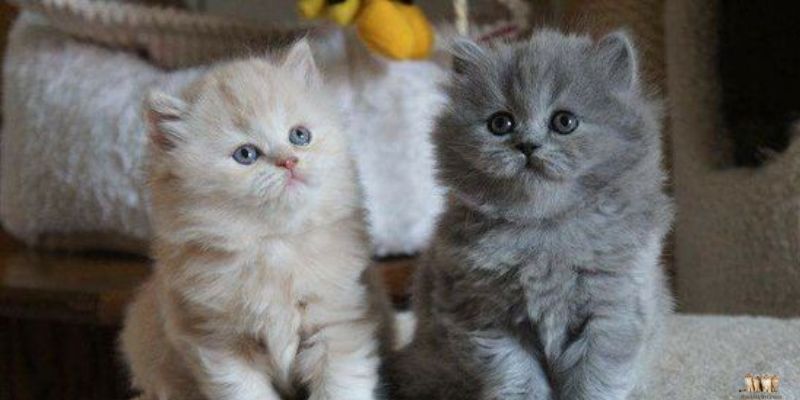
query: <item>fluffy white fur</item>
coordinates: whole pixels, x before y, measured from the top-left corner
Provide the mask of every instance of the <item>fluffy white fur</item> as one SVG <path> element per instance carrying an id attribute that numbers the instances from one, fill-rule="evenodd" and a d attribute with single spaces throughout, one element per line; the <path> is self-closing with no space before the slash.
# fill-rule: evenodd
<path id="1" fill-rule="evenodd" d="M 153 86 L 175 94 L 204 69 L 168 72 L 157 69 L 133 55 L 75 41 L 29 13 L 21 16 L 11 33 L 5 64 L 3 99 L 3 142 L 0 175 L 0 220 L 7 231 L 31 244 L 49 244 L 55 247 L 115 249 L 144 252 L 150 237 L 149 213 L 145 204 L 142 168 L 145 143 L 144 124 L 140 117 L 142 96 Z M 352 141 L 352 155 L 360 172 L 374 249 L 377 254 L 414 253 L 427 243 L 435 216 L 441 209 L 442 197 L 434 182 L 429 129 L 441 98 L 436 84 L 443 71 L 434 62 L 396 63 L 353 54 L 343 35 L 316 44 L 315 50 L 337 87 L 335 96 L 345 115 Z"/>
<path id="2" fill-rule="evenodd" d="M 353 36 L 343 39 L 348 47 L 346 53 L 348 67 L 346 76 L 334 75 L 335 80 L 348 82 L 342 91 L 351 100 L 345 111 L 351 136 L 351 150 L 357 166 L 364 193 L 370 225 L 370 233 L 376 255 L 411 254 L 426 248 L 434 227 L 435 219 L 443 209 L 443 190 L 434 179 L 435 162 L 429 137 L 435 116 L 444 104 L 444 97 L 437 86 L 446 78 L 445 70 L 434 62 L 392 62 L 376 59 Z"/>
<path id="3" fill-rule="evenodd" d="M 346 138 L 328 93 L 324 91 L 308 45 L 304 40 L 293 47 L 280 66 L 256 59 L 219 66 L 187 89 L 181 99 L 155 93 L 148 101 L 152 135 L 150 176 L 153 200 L 156 270 L 129 310 L 122 336 L 123 352 L 132 370 L 134 386 L 148 399 L 228 399 L 277 400 L 307 390 L 310 400 L 373 400 L 378 384 L 378 369 L 383 342 L 378 337 L 389 328 L 389 310 L 385 295 L 369 270 L 369 245 L 359 205 L 355 170 L 347 154 Z M 257 146 L 260 156 L 246 166 L 231 156 L 243 145 Z M 307 145 L 290 142 L 289 133 L 296 126 L 306 126 L 313 136 Z M 286 166 L 290 158 L 296 165 Z"/>

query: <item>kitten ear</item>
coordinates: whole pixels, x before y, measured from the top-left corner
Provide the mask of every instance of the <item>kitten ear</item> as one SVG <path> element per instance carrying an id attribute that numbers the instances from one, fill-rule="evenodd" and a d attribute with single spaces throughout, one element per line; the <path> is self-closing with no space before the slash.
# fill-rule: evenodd
<path id="1" fill-rule="evenodd" d="M 162 150 L 169 150 L 175 147 L 180 142 L 184 141 L 186 136 L 182 121 L 188 107 L 184 101 L 159 91 L 153 91 L 148 94 L 145 104 L 146 116 L 148 127 L 150 141 Z"/>
<path id="2" fill-rule="evenodd" d="M 637 56 L 632 40 L 625 31 L 616 31 L 607 35 L 598 41 L 596 48 L 597 59 L 601 69 L 606 72 L 609 84 L 615 89 L 622 91 L 627 91 L 637 87 L 639 78 Z"/>
<path id="3" fill-rule="evenodd" d="M 322 81 L 322 77 L 314 59 L 312 50 L 307 39 L 303 38 L 298 41 L 288 50 L 283 62 L 283 66 L 309 85 L 313 87 L 319 85 Z"/>
<path id="4" fill-rule="evenodd" d="M 453 71 L 458 75 L 462 75 L 479 68 L 485 63 L 488 58 L 486 51 L 480 45 L 469 39 L 465 38 L 459 38 L 454 41 L 450 47 L 450 51 L 453 57 Z"/>

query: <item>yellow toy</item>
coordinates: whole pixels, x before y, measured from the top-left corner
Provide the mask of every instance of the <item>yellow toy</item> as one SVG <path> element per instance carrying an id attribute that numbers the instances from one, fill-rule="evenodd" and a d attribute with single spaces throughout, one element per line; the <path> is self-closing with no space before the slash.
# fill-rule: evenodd
<path id="1" fill-rule="evenodd" d="M 398 60 L 427 58 L 431 52 L 434 40 L 433 29 L 421 9 L 413 4 L 413 0 L 298 0 L 299 12 L 306 18 L 327 18 L 342 26 L 354 24 L 361 40 L 371 49 L 385 56 Z"/>

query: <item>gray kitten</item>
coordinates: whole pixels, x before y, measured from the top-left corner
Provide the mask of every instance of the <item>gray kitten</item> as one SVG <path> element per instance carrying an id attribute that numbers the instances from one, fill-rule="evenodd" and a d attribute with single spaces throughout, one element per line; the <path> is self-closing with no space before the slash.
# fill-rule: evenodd
<path id="1" fill-rule="evenodd" d="M 672 306 L 658 258 L 672 219 L 672 203 L 661 187 L 666 177 L 661 167 L 659 111 L 640 86 L 635 50 L 625 33 L 613 33 L 595 42 L 584 36 L 567 36 L 550 30 L 536 33 L 528 43 L 488 50 L 468 41 L 455 45 L 454 76 L 447 87 L 449 106 L 439 118 L 435 136 L 441 178 L 455 199 L 440 220 L 434 244 L 416 275 L 414 301 L 419 321 L 413 342 L 385 366 L 392 398 L 421 400 L 448 399 L 625 399 L 634 391 L 656 350 L 664 318 Z"/>

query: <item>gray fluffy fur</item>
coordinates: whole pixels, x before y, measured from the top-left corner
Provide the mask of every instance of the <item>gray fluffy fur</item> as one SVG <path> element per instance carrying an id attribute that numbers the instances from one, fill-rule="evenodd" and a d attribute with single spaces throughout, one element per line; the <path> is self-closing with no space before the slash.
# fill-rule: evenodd
<path id="1" fill-rule="evenodd" d="M 660 330 L 672 306 L 659 260 L 662 243 L 672 220 L 672 202 L 663 190 L 665 175 L 661 167 L 660 110 L 641 87 L 633 45 L 624 33 L 616 32 L 596 41 L 586 37 L 541 30 L 525 43 L 486 50 L 466 40 L 455 45 L 454 75 L 448 85 L 449 105 L 440 117 L 435 135 L 440 177 L 455 199 L 440 220 L 433 246 L 416 275 L 413 301 L 419 320 L 413 343 L 396 355 L 386 367 L 391 397 L 398 400 L 473 399 L 626 399 L 634 393 L 658 347 Z M 487 119 L 496 111 L 508 111 L 516 117 L 516 129 L 510 134 L 498 137 L 487 130 Z M 555 110 L 570 110 L 581 122 L 573 133 L 561 136 L 550 128 L 550 117 Z M 524 141 L 539 146 L 529 158 L 515 147 Z"/>

